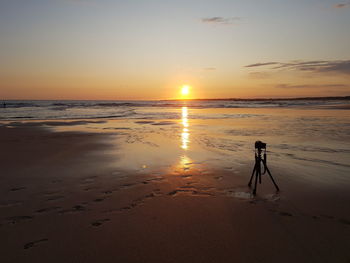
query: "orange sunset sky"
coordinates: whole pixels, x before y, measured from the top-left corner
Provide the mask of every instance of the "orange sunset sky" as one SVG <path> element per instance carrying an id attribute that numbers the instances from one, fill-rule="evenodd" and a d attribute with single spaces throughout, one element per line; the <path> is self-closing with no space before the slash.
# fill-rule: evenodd
<path id="1" fill-rule="evenodd" d="M 243 1 L 193 1 L 147 0 L 143 1 L 95 0 L 56 0 L 8 1 L 0 2 L 0 100 L 13 99 L 168 99 L 181 98 L 181 87 L 186 84 L 192 88 L 186 98 L 238 98 L 329 96 L 341 96 L 350 95 L 350 36 L 349 32 L 350 18 L 350 3 L 330 0 L 318 1 L 257 0 Z"/>

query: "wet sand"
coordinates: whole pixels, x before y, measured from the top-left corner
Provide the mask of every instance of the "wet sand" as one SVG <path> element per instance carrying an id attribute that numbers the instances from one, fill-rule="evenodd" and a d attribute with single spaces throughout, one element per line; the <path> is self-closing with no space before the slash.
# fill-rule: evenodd
<path id="1" fill-rule="evenodd" d="M 306 181 L 293 179 L 295 171 L 274 163 L 270 168 L 282 191 L 276 193 L 269 179 L 264 176 L 263 184 L 258 186 L 258 195 L 253 198 L 247 185 L 252 167 L 252 160 L 244 159 L 240 166 L 223 167 L 219 159 L 212 161 L 220 164 L 215 166 L 211 162 L 191 160 L 183 157 L 178 164 L 170 165 L 157 159 L 158 165 L 150 168 L 144 165 L 135 170 L 127 168 L 132 166 L 124 161 L 126 152 L 120 137 L 124 138 L 128 148 L 140 141 L 143 148 L 136 149 L 143 156 L 150 154 L 152 158 L 161 158 L 155 153 L 149 153 L 147 149 L 157 149 L 157 140 L 146 142 L 136 135 L 132 136 L 124 131 L 140 125 L 154 125 L 157 129 L 174 124 L 161 121 L 139 123 L 135 121 L 130 127 L 123 123 L 110 127 L 104 126 L 104 132 L 92 132 L 93 125 L 104 124 L 89 122 L 90 128 L 83 131 L 69 131 L 71 127 L 88 123 L 68 123 L 56 122 L 50 126 L 56 127 L 63 126 L 63 130 L 47 128 L 50 123 L 29 124 L 19 123 L 0 127 L 1 148 L 0 157 L 1 168 L 0 187 L 0 230 L 1 262 L 348 262 L 350 258 L 349 246 L 350 242 L 349 194 L 347 184 L 331 187 L 321 184 L 311 184 Z M 185 143 L 186 135 L 180 138 Z M 137 155 L 132 161 L 137 163 Z M 167 154 L 163 148 L 163 155 Z"/>

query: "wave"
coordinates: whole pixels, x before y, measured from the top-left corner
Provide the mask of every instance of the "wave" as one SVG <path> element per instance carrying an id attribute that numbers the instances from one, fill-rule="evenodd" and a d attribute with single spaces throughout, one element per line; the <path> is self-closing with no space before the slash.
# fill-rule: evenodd
<path id="1" fill-rule="evenodd" d="M 104 118 L 163 119 L 179 119 L 181 114 L 178 110 L 172 110 L 181 108 L 185 106 L 189 108 L 199 109 L 214 108 L 277 108 L 310 107 L 327 109 L 332 108 L 350 109 L 350 100 L 334 100 L 330 99 L 316 100 L 296 100 L 291 100 L 195 100 L 181 101 L 177 100 L 145 101 L 69 101 L 65 100 L 57 101 L 10 101 L 6 102 L 6 108 L 0 106 L 0 120 L 23 119 L 75 119 Z M 194 119 L 237 118 L 256 117 L 255 115 L 241 114 L 228 114 L 212 112 L 203 113 L 197 112 L 194 114 L 190 114 L 189 118 Z M 260 117 L 264 116 L 260 113 Z"/>
<path id="2" fill-rule="evenodd" d="M 58 101 L 6 101 L 6 108 L 23 108 L 50 107 L 54 110 L 62 110 L 72 108 L 103 108 L 136 107 L 162 107 L 166 108 L 171 107 L 181 107 L 185 106 L 193 108 L 250 108 L 273 107 L 284 107 L 307 106 L 322 106 L 350 104 L 350 100 L 346 97 L 343 99 L 334 99 L 330 98 L 326 99 L 268 99 L 246 100 L 227 99 L 227 100 L 222 99 L 214 100 L 189 100 L 185 101 L 175 100 L 165 100 L 133 101 L 68 101 L 64 100 Z"/>

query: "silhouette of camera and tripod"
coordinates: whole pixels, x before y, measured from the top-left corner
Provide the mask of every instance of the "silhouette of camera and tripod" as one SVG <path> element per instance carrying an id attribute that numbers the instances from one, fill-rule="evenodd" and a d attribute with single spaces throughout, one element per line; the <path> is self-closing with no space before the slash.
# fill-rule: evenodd
<path id="1" fill-rule="evenodd" d="M 267 172 L 275 187 L 278 192 L 279 188 L 271 174 L 270 170 L 267 166 L 266 143 L 260 141 L 256 141 L 255 144 L 255 164 L 253 170 L 248 186 L 251 187 L 253 179 L 255 178 L 253 193 L 253 195 L 256 195 L 257 187 L 257 183 L 261 184 L 261 175 L 265 174 Z M 263 171 L 262 173 L 262 169 L 263 167 Z"/>

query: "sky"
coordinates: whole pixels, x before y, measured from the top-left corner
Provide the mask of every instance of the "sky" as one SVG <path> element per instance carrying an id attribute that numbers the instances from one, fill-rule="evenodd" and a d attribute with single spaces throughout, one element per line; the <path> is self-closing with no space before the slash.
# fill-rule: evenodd
<path id="1" fill-rule="evenodd" d="M 148 99 L 170 99 L 181 98 L 181 85 L 190 85 L 190 93 L 187 98 L 259 98 L 325 96 L 350 96 L 350 1 L 342 0 L 176 0 L 0 0 L 0 100 L 5 99 L 125 99 L 129 100 Z"/>

